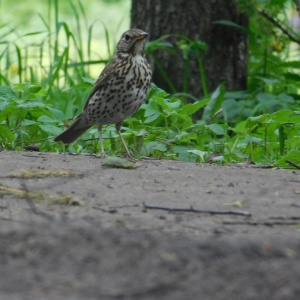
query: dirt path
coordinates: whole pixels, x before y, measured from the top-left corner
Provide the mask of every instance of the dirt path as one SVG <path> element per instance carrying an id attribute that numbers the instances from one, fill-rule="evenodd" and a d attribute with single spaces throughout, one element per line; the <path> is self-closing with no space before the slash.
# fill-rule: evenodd
<path id="1" fill-rule="evenodd" d="M 1 266 L 0 299 L 197 299 L 298 299 L 300 292 L 300 173 L 287 170 L 272 170 L 239 165 L 227 166 L 204 165 L 171 161 L 140 161 L 138 168 L 131 170 L 102 167 L 102 160 L 95 157 L 23 152 L 0 152 L 0 260 Z M 208 214 L 145 209 L 143 204 L 155 206 L 201 210 L 241 212 L 252 216 L 224 214 Z M 62 205 L 67 202 L 74 205 Z"/>

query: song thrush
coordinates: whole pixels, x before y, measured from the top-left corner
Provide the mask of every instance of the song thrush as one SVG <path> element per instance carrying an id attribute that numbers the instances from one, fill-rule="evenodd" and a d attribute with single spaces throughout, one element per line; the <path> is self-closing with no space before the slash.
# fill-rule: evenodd
<path id="1" fill-rule="evenodd" d="M 122 123 L 129 116 L 136 112 L 145 99 L 150 86 L 152 73 L 151 68 L 144 54 L 145 43 L 145 39 L 149 34 L 139 29 L 130 29 L 122 34 L 121 38 L 117 45 L 117 51 L 111 62 L 106 66 L 96 82 L 96 83 L 84 106 L 83 111 L 75 120 L 73 124 L 65 131 L 54 139 L 55 142 L 61 141 L 67 144 L 72 143 L 93 125 L 98 125 L 99 136 L 102 156 L 106 156 L 103 144 L 102 135 L 102 126 L 106 124 L 116 124 L 116 128 L 127 155 L 130 159 L 132 157 L 120 132 Z"/>

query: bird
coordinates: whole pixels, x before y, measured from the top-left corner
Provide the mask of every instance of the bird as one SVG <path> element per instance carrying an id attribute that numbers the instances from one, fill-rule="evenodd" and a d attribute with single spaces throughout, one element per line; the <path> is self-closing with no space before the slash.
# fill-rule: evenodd
<path id="1" fill-rule="evenodd" d="M 101 157 L 106 157 L 102 136 L 102 125 L 115 124 L 116 130 L 124 147 L 127 158 L 134 159 L 129 150 L 121 133 L 122 122 L 128 117 L 135 113 L 145 100 L 151 85 L 152 72 L 151 67 L 145 55 L 145 44 L 148 33 L 140 29 L 129 29 L 122 34 L 117 46 L 116 53 L 111 61 L 106 65 L 96 82 L 84 105 L 82 113 L 78 115 L 72 125 L 62 133 L 53 139 L 56 142 L 60 141 L 66 144 L 71 144 L 93 125 L 97 125 L 98 129 L 101 151 Z"/>

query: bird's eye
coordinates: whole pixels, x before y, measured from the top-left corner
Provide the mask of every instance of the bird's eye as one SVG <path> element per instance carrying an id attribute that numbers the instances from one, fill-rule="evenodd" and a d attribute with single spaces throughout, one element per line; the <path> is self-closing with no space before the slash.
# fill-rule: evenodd
<path id="1" fill-rule="evenodd" d="M 125 41 L 129 41 L 131 38 L 127 33 L 124 37 Z"/>

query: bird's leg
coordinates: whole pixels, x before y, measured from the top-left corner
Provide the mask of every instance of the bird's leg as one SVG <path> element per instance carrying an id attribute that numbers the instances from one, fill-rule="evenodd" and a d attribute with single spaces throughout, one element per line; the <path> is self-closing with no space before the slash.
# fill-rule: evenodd
<path id="1" fill-rule="evenodd" d="M 126 157 L 133 161 L 137 161 L 138 160 L 134 158 L 128 149 L 128 148 L 123 137 L 121 133 L 121 128 L 122 122 L 118 122 L 120 123 L 116 123 L 116 129 L 118 133 L 122 143 L 125 149 L 126 153 Z"/>
<path id="2" fill-rule="evenodd" d="M 98 125 L 99 138 L 101 150 L 101 157 L 103 158 L 107 157 L 106 153 L 105 152 L 103 143 L 102 134 L 102 125 Z"/>

